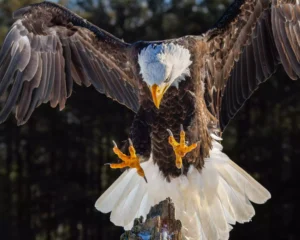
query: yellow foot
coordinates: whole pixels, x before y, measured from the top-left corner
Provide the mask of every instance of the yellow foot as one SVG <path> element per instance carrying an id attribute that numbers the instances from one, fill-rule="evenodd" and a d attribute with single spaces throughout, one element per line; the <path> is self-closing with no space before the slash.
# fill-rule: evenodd
<path id="1" fill-rule="evenodd" d="M 197 147 L 197 143 L 195 143 L 189 146 L 186 145 L 185 140 L 185 133 L 183 129 L 183 125 L 181 125 L 180 128 L 181 128 L 180 135 L 180 142 L 178 143 L 175 139 L 171 130 L 167 129 L 168 132 L 170 136 L 169 137 L 169 142 L 171 146 L 172 146 L 176 156 L 176 167 L 179 169 L 183 168 L 182 167 L 182 159 L 185 155 L 193 150 Z"/>
<path id="2" fill-rule="evenodd" d="M 128 149 L 129 149 L 130 156 L 125 155 L 127 154 L 122 153 L 120 149 L 118 148 L 117 144 L 113 141 L 114 146 L 113 150 L 116 155 L 124 162 L 120 163 L 114 164 L 109 164 L 112 169 L 119 169 L 127 167 L 131 168 L 135 168 L 137 169 L 137 173 L 147 181 L 144 171 L 140 165 L 139 157 L 136 156 L 136 152 L 133 146 L 131 139 L 128 139 L 130 145 Z"/>

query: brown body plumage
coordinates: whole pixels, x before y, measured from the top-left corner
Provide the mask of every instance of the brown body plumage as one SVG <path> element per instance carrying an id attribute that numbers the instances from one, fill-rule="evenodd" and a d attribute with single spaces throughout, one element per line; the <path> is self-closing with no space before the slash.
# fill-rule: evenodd
<path id="1" fill-rule="evenodd" d="M 150 152 L 152 152 L 154 162 L 157 163 L 165 177 L 175 177 L 181 175 L 181 170 L 176 168 L 174 164 L 175 155 L 172 148 L 168 142 L 169 135 L 166 129 L 169 129 L 174 132 L 175 138 L 179 139 L 180 123 L 184 125 L 187 135 L 187 140 L 191 142 L 195 140 L 192 136 L 193 135 L 190 128 L 192 122 L 195 116 L 195 100 L 189 81 L 185 81 L 180 86 L 180 92 L 173 86 L 166 94 L 162 102 L 159 110 L 154 106 L 150 98 L 145 102 L 142 105 L 136 116 L 131 129 L 131 137 L 138 153 L 146 159 L 150 156 Z M 191 154 L 186 157 L 190 160 L 184 162 L 184 173 L 186 173 L 191 162 L 195 162 L 199 157 L 199 153 L 194 159 Z M 169 102 L 175 103 L 170 106 Z M 141 126 L 141 121 L 145 125 Z"/>

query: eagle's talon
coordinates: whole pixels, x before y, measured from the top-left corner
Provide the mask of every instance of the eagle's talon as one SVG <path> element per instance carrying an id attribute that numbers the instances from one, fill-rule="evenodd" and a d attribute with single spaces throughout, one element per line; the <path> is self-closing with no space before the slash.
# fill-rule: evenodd
<path id="1" fill-rule="evenodd" d="M 167 129 L 167 131 L 169 134 L 169 136 L 173 136 L 173 134 L 171 130 L 169 129 Z"/>
<path id="2" fill-rule="evenodd" d="M 128 139 L 129 143 L 129 147 L 128 149 L 130 154 L 129 156 L 123 153 L 118 147 L 115 141 L 113 141 L 114 146 L 113 149 L 114 153 L 124 162 L 120 163 L 114 164 L 109 164 L 111 168 L 114 169 L 118 169 L 127 167 L 132 168 L 136 168 L 139 175 L 144 178 L 147 183 L 147 181 L 144 171 L 140 165 L 139 157 L 136 154 L 136 152 L 132 142 L 131 139 Z M 109 165 L 108 164 L 104 164 L 107 165 Z"/>
<path id="3" fill-rule="evenodd" d="M 191 144 L 190 146 L 186 145 L 185 136 L 185 132 L 183 128 L 183 126 L 181 123 L 180 128 L 180 140 L 178 143 L 175 139 L 171 130 L 167 129 L 167 130 L 169 134 L 170 135 L 168 140 L 170 145 L 172 146 L 176 156 L 176 166 L 178 169 L 182 169 L 183 168 L 182 159 L 185 155 L 193 150 L 197 147 L 198 143 Z"/>
<path id="4" fill-rule="evenodd" d="M 114 147 L 117 147 L 117 145 L 115 141 L 113 139 L 112 143 L 113 142 Z"/>
<path id="5" fill-rule="evenodd" d="M 144 176 L 144 179 L 147 184 L 148 182 L 146 176 Z"/>

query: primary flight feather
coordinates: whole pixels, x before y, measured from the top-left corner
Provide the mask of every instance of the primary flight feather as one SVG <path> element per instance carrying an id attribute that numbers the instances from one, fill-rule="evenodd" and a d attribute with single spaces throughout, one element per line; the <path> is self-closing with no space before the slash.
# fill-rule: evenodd
<path id="1" fill-rule="evenodd" d="M 270 78 L 281 64 L 291 79 L 297 79 L 300 75 L 300 0 L 236 0 L 212 29 L 199 36 L 187 36 L 175 39 L 153 42 L 141 41 L 131 44 L 126 43 L 97 27 L 61 6 L 48 2 L 34 4 L 16 11 L 14 15 L 15 21 L 4 41 L 0 55 L 0 96 L 8 92 L 6 102 L 0 113 L 0 122 L 5 121 L 10 113 L 15 109 L 17 124 L 23 124 L 28 121 L 35 108 L 44 103 L 50 102 L 51 107 L 65 108 L 66 99 L 72 95 L 73 83 L 86 86 L 92 85 L 95 89 L 129 108 L 136 113 L 131 129 L 129 143 L 129 156 L 121 152 L 116 143 L 113 150 L 123 162 L 109 165 L 113 168 L 133 167 L 124 173 L 116 181 L 96 202 L 96 208 L 103 212 L 111 212 L 111 222 L 130 230 L 136 217 L 146 216 L 152 206 L 170 196 L 175 205 L 177 219 L 182 221 L 184 239 L 204 239 L 211 240 L 228 239 L 233 223 L 250 221 L 255 212 L 250 202 L 263 203 L 270 198 L 270 193 L 244 171 L 235 164 L 222 152 L 221 139 L 222 133 L 230 120 L 262 82 Z"/>

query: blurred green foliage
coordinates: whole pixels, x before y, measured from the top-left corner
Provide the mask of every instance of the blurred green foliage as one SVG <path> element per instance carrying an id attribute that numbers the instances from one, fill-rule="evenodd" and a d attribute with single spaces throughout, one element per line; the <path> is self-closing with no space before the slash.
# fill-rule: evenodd
<path id="1" fill-rule="evenodd" d="M 66 109 L 61 112 L 52 109 L 46 104 L 37 109 L 27 124 L 18 128 L 12 115 L 5 123 L 0 125 L 0 238 L 4 240 L 32 240 L 54 240 L 118 239 L 122 231 L 109 222 L 109 216 L 96 211 L 93 206 L 97 198 L 116 178 L 120 173 L 102 165 L 117 160 L 111 150 L 111 140 L 122 141 L 127 138 L 130 125 L 133 118 L 133 113 L 90 88 L 80 88 L 75 86 L 73 95 L 68 101 Z M 290 81 L 281 70 L 275 77 L 261 86 L 260 90 L 256 92 L 228 127 L 224 137 L 225 152 L 271 191 L 273 198 L 266 205 L 256 206 L 257 214 L 251 223 L 235 227 L 231 234 L 231 239 L 299 239 L 298 226 L 299 205 L 300 155 L 299 145 L 300 129 L 300 82 Z M 140 40 L 153 40 L 177 37 L 188 34 L 201 34 L 215 23 L 232 0 L 71 0 L 62 3 L 102 28 L 129 42 Z M 13 11 L 22 6 L 39 1 L 21 0 L 0 0 L 0 43 L 13 22 L 11 17 Z"/>

